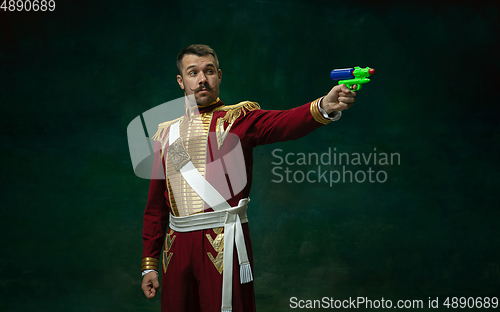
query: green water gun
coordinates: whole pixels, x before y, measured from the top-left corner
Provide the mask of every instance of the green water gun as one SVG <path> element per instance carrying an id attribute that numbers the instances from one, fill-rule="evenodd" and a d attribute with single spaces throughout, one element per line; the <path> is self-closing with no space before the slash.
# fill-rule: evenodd
<path id="1" fill-rule="evenodd" d="M 361 89 L 362 85 L 369 82 L 370 80 L 368 77 L 375 73 L 375 69 L 368 67 L 364 68 L 357 66 L 353 68 L 339 69 L 335 69 L 331 71 L 330 77 L 335 81 L 339 80 L 338 84 L 344 84 L 353 91 L 357 91 Z M 353 89 L 353 85 L 357 85 L 356 89 Z"/>

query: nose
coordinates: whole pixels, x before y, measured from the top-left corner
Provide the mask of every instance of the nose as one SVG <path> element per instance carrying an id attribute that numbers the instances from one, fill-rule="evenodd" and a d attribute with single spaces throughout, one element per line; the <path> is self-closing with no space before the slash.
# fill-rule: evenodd
<path id="1" fill-rule="evenodd" d="M 202 72 L 200 72 L 199 77 L 199 84 L 203 84 L 207 82 L 207 79 L 204 73 Z"/>

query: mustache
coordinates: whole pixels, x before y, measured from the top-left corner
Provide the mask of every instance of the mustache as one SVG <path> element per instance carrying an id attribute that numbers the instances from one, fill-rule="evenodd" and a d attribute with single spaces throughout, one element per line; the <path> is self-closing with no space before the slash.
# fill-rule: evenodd
<path id="1" fill-rule="evenodd" d="M 209 91 L 212 91 L 213 87 L 212 89 L 208 84 L 204 84 L 202 85 L 201 85 L 197 88 L 193 89 L 189 88 L 194 92 L 198 92 L 202 90 L 203 89 L 205 89 Z"/>

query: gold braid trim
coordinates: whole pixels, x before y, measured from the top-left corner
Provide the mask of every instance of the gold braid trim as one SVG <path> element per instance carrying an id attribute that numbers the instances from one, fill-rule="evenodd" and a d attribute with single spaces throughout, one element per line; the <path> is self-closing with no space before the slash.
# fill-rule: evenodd
<path id="1" fill-rule="evenodd" d="M 320 99 L 317 99 L 312 102 L 311 101 L 310 110 L 311 114 L 316 121 L 324 125 L 331 123 L 333 121 L 324 117 L 322 113 L 320 112 L 318 107 L 318 103 Z"/>
<path id="2" fill-rule="evenodd" d="M 161 143 L 162 141 L 162 139 L 165 134 L 168 127 L 176 122 L 183 117 L 179 117 L 179 118 L 159 124 L 157 132 L 150 138 L 153 140 L 157 141 Z"/>
<path id="3" fill-rule="evenodd" d="M 254 102 L 244 101 L 237 104 L 233 105 L 217 107 L 214 111 L 225 111 L 227 112 L 223 119 L 226 122 L 230 124 L 235 121 L 239 116 L 240 118 L 242 111 L 245 116 L 246 112 L 261 108 L 259 104 Z M 179 117 L 179 118 L 159 124 L 157 132 L 150 138 L 156 141 L 161 142 L 169 126 L 173 124 L 183 117 Z M 219 98 L 218 99 L 211 104 L 218 102 Z"/>
<path id="4" fill-rule="evenodd" d="M 241 116 L 242 112 L 245 117 L 247 111 L 250 111 L 254 110 L 259 109 L 261 108 L 259 104 L 254 102 L 246 101 L 244 101 L 234 105 L 226 106 L 219 107 L 214 110 L 219 111 L 225 111 L 227 112 L 223 118 L 223 120 L 229 124 L 232 124 L 235 120 Z"/>
<path id="5" fill-rule="evenodd" d="M 147 257 L 142 259 L 141 271 L 147 270 L 149 269 L 159 271 L 158 269 L 159 265 L 159 260 L 155 258 L 149 257 Z"/>

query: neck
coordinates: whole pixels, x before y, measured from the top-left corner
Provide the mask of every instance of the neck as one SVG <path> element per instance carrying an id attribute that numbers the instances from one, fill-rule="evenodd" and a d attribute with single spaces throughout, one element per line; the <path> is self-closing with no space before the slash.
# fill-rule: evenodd
<path id="1" fill-rule="evenodd" d="M 217 97 L 213 102 L 208 105 L 204 106 L 197 106 L 200 113 L 206 112 L 209 111 L 218 106 L 221 104 L 222 104 L 219 97 Z"/>
<path id="2" fill-rule="evenodd" d="M 196 105 L 198 106 L 190 107 L 186 106 L 186 116 L 190 119 L 199 114 L 208 112 L 221 105 L 223 105 L 222 101 L 221 103 L 219 96 L 213 102 L 208 105 L 204 106 Z"/>

